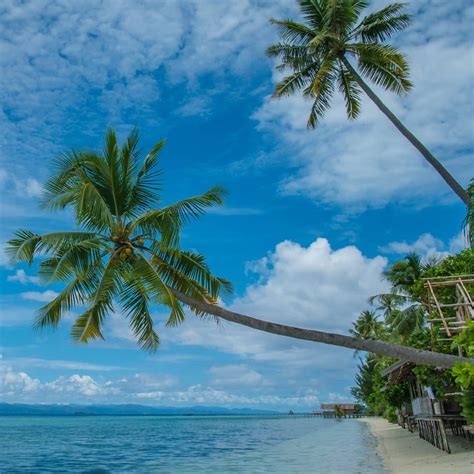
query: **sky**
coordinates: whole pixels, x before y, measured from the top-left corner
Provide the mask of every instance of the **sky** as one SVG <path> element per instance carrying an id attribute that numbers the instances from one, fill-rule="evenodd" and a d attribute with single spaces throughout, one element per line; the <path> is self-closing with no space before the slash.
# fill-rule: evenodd
<path id="1" fill-rule="evenodd" d="M 229 190 L 225 205 L 183 229 L 183 247 L 204 253 L 214 273 L 232 280 L 235 294 L 223 298 L 224 306 L 260 318 L 302 327 L 347 333 L 359 313 L 368 307 L 367 298 L 388 289 L 382 273 L 391 262 L 414 250 L 423 256 L 446 256 L 467 246 L 462 233 L 463 205 L 430 167 L 365 97 L 360 120 L 347 122 L 341 97 L 336 96 L 331 110 L 317 130 L 305 129 L 310 105 L 299 97 L 276 100 L 269 98 L 278 76 L 263 51 L 278 38 L 269 18 L 298 18 L 295 0 L 115 0 L 64 2 L 57 0 L 5 0 L 1 3 L 0 60 L 1 64 L 0 239 L 3 245 L 19 227 L 41 232 L 75 227 L 69 212 L 47 214 L 37 206 L 43 183 L 51 173 L 51 162 L 59 153 L 72 149 L 100 149 L 106 128 L 115 127 L 121 140 L 137 126 L 144 152 L 165 137 L 161 165 L 165 174 L 165 199 L 167 203 L 203 192 L 217 183 Z M 289 339 L 222 322 L 202 320 L 190 314 L 183 324 L 173 329 L 162 327 L 163 308 L 153 308 L 162 343 L 156 355 L 138 350 L 119 308 L 105 321 L 105 340 L 77 346 L 71 342 L 70 329 L 74 314 L 68 315 L 56 331 L 35 332 L 32 327 L 37 309 L 55 295 L 59 288 L 42 286 L 35 275 L 36 267 L 12 266 L 1 253 L 0 369 L 2 374 L 1 401 L 29 403 L 133 403 L 168 406 L 211 406 L 311 410 L 325 402 L 348 402 L 358 361 L 351 350 Z M 464 186 L 473 175 L 473 104 L 474 62 L 472 30 L 474 7 L 470 1 L 417 0 L 409 6 L 414 23 L 393 40 L 408 57 L 414 89 L 402 98 L 374 88 L 388 105 L 433 152 Z M 369 9 L 384 7 L 387 1 L 376 0 Z"/>

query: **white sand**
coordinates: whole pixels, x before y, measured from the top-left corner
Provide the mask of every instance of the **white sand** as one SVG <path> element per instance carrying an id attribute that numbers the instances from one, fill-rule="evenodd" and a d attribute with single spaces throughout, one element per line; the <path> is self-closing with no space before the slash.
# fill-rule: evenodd
<path id="1" fill-rule="evenodd" d="M 388 470 L 395 474 L 422 474 L 426 473 L 433 474 L 474 474 L 474 441 L 469 442 L 463 439 L 450 439 L 451 454 L 442 451 L 423 440 L 419 438 L 417 433 L 411 433 L 397 425 L 389 423 L 382 418 L 371 417 L 360 419 L 369 425 L 371 431 L 378 441 L 378 450 Z"/>

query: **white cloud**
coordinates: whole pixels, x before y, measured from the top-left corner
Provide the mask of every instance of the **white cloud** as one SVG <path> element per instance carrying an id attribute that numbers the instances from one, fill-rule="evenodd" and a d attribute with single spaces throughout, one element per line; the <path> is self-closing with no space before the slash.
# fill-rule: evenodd
<path id="1" fill-rule="evenodd" d="M 211 383 L 216 386 L 247 387 L 249 386 L 254 387 L 260 386 L 266 382 L 262 374 L 251 368 L 245 364 L 232 364 L 228 365 L 211 367 L 209 371 L 213 378 Z"/>
<path id="2" fill-rule="evenodd" d="M 22 371 L 15 371 L 11 366 L 1 365 L 1 397 L 3 402 L 32 403 L 36 402 L 47 403 L 139 403 L 152 405 L 179 406 L 203 405 L 235 407 L 239 406 L 277 408 L 290 406 L 295 407 L 315 408 L 319 403 L 319 391 L 312 389 L 297 390 L 294 394 L 285 395 L 263 394 L 249 394 L 235 393 L 215 387 L 198 384 L 182 388 L 176 388 L 176 380 L 168 376 L 152 376 L 137 374 L 131 377 L 124 377 L 116 379 L 98 379 L 86 374 L 76 374 L 69 376 L 61 376 L 49 382 L 34 378 Z"/>
<path id="3" fill-rule="evenodd" d="M 42 292 L 36 291 L 31 291 L 23 292 L 22 291 L 21 296 L 23 299 L 46 303 L 57 297 L 59 293 L 56 292 L 52 290 L 47 290 Z"/>
<path id="4" fill-rule="evenodd" d="M 362 310 L 366 308 L 368 296 L 386 291 L 388 287 L 381 274 L 388 260 L 379 256 L 372 258 L 365 257 L 356 247 L 349 246 L 334 250 L 326 239 L 319 238 L 306 248 L 289 241 L 280 242 L 273 251 L 265 257 L 247 266 L 259 275 L 258 281 L 246 289 L 245 294 L 230 305 L 231 309 L 266 320 L 296 326 L 329 331 L 346 332 Z M 216 348 L 221 351 L 238 355 L 243 358 L 280 367 L 281 377 L 290 372 L 323 370 L 352 371 L 353 362 L 351 353 L 344 349 L 324 346 L 268 334 L 224 322 L 203 321 L 190 315 L 184 324 L 175 329 L 164 331 L 161 337 L 183 345 L 193 345 Z"/>
<path id="5" fill-rule="evenodd" d="M 186 2 L 188 14 L 189 23 L 184 39 L 184 45 L 178 56 L 168 66 L 173 77 L 185 75 L 192 78 L 198 74 L 213 72 L 218 74 L 235 73 L 249 73 L 251 67 L 255 68 L 259 66 L 264 58 L 264 51 L 268 45 L 269 39 L 275 36 L 274 30 L 269 23 L 269 19 L 274 16 L 285 16 L 296 13 L 295 2 L 287 0 L 243 0 L 222 2 L 218 0 L 205 1 Z"/>
<path id="6" fill-rule="evenodd" d="M 419 236 L 414 242 L 410 243 L 406 241 L 395 241 L 383 246 L 379 247 L 379 250 L 384 253 L 391 254 L 405 255 L 412 252 L 416 253 L 422 257 L 427 258 L 434 257 L 439 258 L 443 258 L 467 248 L 467 240 L 463 232 L 460 232 L 459 234 L 452 238 L 447 245 L 442 240 L 435 238 L 431 233 L 425 233 Z"/>
<path id="7" fill-rule="evenodd" d="M 42 388 L 43 388 L 45 392 L 54 392 L 59 394 L 63 397 L 70 394 L 76 397 L 79 396 L 94 397 L 102 394 L 106 391 L 109 391 L 103 386 L 98 384 L 91 376 L 75 374 L 69 377 L 62 376 L 51 382 L 44 384 Z"/>
<path id="8" fill-rule="evenodd" d="M 355 211 L 361 211 L 368 207 L 378 208 L 393 202 L 407 203 L 418 206 L 430 205 L 435 201 L 456 199 L 448 187 L 406 140 L 365 96 L 362 116 L 355 122 L 347 122 L 341 97 L 335 97 L 334 106 L 316 130 L 306 130 L 306 121 L 311 104 L 297 96 L 276 101 L 268 99 L 254 115 L 260 130 L 268 132 L 277 142 L 275 156 L 297 168 L 296 173 L 289 171 L 279 187 L 283 194 L 301 194 L 322 202 L 336 204 Z M 385 92 L 378 91 L 385 102 L 434 153 L 457 178 L 466 184 L 472 172 L 472 102 L 467 100 L 474 77 L 474 70 L 470 62 L 464 59 L 473 55 L 473 42 L 466 39 L 471 36 L 464 26 L 469 22 L 459 20 L 472 12 L 469 2 L 458 2 L 450 15 L 439 1 L 434 7 L 429 1 L 415 3 L 422 13 L 416 17 L 414 29 L 400 35 L 399 41 L 412 67 L 412 76 L 415 88 L 407 97 L 397 98 Z M 427 25 L 438 25 L 435 32 Z"/>
<path id="9" fill-rule="evenodd" d="M 15 372 L 8 368 L 2 372 L 1 382 L 2 380 L 1 389 L 1 396 L 6 398 L 11 397 L 14 399 L 18 394 L 26 394 L 37 391 L 41 387 L 41 383 L 38 379 L 34 379 L 24 372 Z"/>
<path id="10" fill-rule="evenodd" d="M 458 232 L 460 233 L 450 239 L 449 244 L 449 253 L 454 254 L 459 252 L 469 247 L 469 245 L 467 237 L 467 231 L 462 230 L 464 231 Z"/>
<path id="11" fill-rule="evenodd" d="M 149 124 L 157 124 L 156 111 L 162 90 L 170 82 L 184 84 L 194 97 L 185 97 L 177 113 L 183 115 L 203 114 L 210 110 L 208 80 L 200 97 L 196 97 L 200 75 L 209 74 L 225 77 L 230 72 L 237 74 L 250 74 L 265 67 L 264 50 L 267 43 L 275 34 L 267 19 L 274 15 L 284 15 L 296 7 L 291 0 L 238 0 L 223 2 L 216 0 L 163 0 L 158 5 L 150 0 L 139 2 L 120 0 L 65 2 L 58 0 L 40 0 L 26 4 L 13 0 L 2 3 L 3 32 L 0 36 L 3 110 L 0 117 L 7 140 L 2 151 L 6 163 L 9 156 L 36 157 L 40 160 L 60 151 L 59 147 L 74 127 L 79 125 L 83 136 L 94 136 L 112 122 L 119 128 L 130 126 L 147 117 Z M 25 191 L 36 195 L 40 187 L 28 180 Z M 27 165 L 8 164 L 13 174 L 17 174 L 19 167 L 24 175 Z"/>
<path id="12" fill-rule="evenodd" d="M 306 248 L 294 242 L 286 241 L 277 244 L 274 252 L 252 264 L 253 269 L 259 273 L 260 279 L 256 284 L 248 287 L 244 296 L 236 301 L 231 307 L 247 313 L 251 309 L 253 313 L 266 316 L 273 321 L 296 325 L 308 325 L 325 330 L 346 331 L 350 326 L 361 306 L 365 305 L 368 296 L 384 287 L 381 274 L 387 262 L 385 258 L 378 256 L 371 259 L 366 257 L 353 245 L 334 250 L 325 238 L 318 238 Z"/>
<path id="13" fill-rule="evenodd" d="M 123 367 L 112 365 L 91 364 L 86 362 L 61 360 L 24 357 L 17 357 L 13 358 L 9 358 L 8 362 L 15 365 L 15 367 L 36 367 L 52 369 L 82 370 L 95 371 L 112 371 L 120 369 L 123 369 Z"/>
<path id="14" fill-rule="evenodd" d="M 246 216 L 259 215 L 263 214 L 263 210 L 257 208 L 235 207 L 223 206 L 221 207 L 210 208 L 208 212 L 210 214 L 225 216 Z"/>
<path id="15" fill-rule="evenodd" d="M 25 285 L 29 283 L 38 284 L 39 282 L 39 278 L 35 276 L 31 276 L 26 274 L 26 272 L 22 269 L 17 269 L 14 275 L 10 275 L 7 277 L 7 281 L 14 282 L 18 282 Z"/>
<path id="16" fill-rule="evenodd" d="M 235 407 L 236 406 L 263 407 L 272 408 L 270 407 L 292 406 L 315 407 L 320 403 L 319 399 L 319 395 L 316 391 L 308 390 L 293 395 L 285 396 L 262 394 L 264 395 L 247 395 L 235 393 L 198 384 L 190 386 L 183 390 L 168 392 L 162 391 L 138 394 L 139 398 L 154 402 L 156 404 L 161 404 L 168 403 L 176 406 L 183 405 L 203 405 Z"/>
<path id="17" fill-rule="evenodd" d="M 37 179 L 27 176 L 22 176 L 20 177 L 3 169 L 0 172 L 0 189 L 4 193 L 8 193 L 12 194 L 18 198 L 35 198 L 40 196 L 43 192 L 43 188 L 41 184 Z"/>

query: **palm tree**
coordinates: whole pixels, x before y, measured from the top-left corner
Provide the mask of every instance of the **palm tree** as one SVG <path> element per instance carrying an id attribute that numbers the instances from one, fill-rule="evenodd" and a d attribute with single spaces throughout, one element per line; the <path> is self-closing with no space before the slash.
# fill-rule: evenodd
<path id="1" fill-rule="evenodd" d="M 380 294 L 369 298 L 369 304 L 379 303 L 375 310 L 383 315 L 385 323 L 392 340 L 399 340 L 403 341 L 409 336 L 425 327 L 426 306 L 413 298 L 407 293 L 389 293 L 385 294 Z M 397 287 L 392 289 L 397 292 Z M 397 265 L 398 261 L 392 267 Z"/>
<path id="2" fill-rule="evenodd" d="M 290 75 L 283 78 L 276 86 L 273 97 L 278 98 L 302 91 L 303 96 L 311 98 L 313 102 L 308 121 L 308 128 L 314 128 L 330 106 L 333 92 L 337 87 L 344 97 L 348 119 L 356 119 L 360 112 L 360 96 L 363 91 L 441 176 L 469 208 L 471 204 L 468 193 L 430 152 L 385 105 L 369 86 L 363 78 L 399 95 L 410 90 L 409 68 L 404 56 L 393 46 L 385 42 L 394 34 L 406 28 L 410 22 L 410 17 L 404 10 L 404 4 L 395 3 L 359 19 L 362 12 L 369 4 L 363 0 L 299 0 L 303 23 L 290 20 L 270 20 L 279 27 L 281 42 L 268 48 L 267 53 L 270 57 L 278 57 L 281 61 L 277 71 L 291 71 Z M 357 61 L 358 70 L 352 65 L 350 58 Z"/>
<path id="3" fill-rule="evenodd" d="M 407 302 L 407 297 L 403 295 L 395 293 L 387 293 L 383 294 L 379 294 L 369 298 L 369 304 L 378 304 L 375 309 L 376 312 L 382 313 L 384 320 L 391 317 L 394 312 L 398 311 L 401 305 Z"/>
<path id="4" fill-rule="evenodd" d="M 25 229 L 18 231 L 15 238 L 9 241 L 9 252 L 13 261 L 32 263 L 35 257 L 40 257 L 39 274 L 49 283 L 61 283 L 65 286 L 59 295 L 40 309 L 35 327 L 57 326 L 63 316 L 76 306 L 85 308 L 72 327 L 73 340 L 84 343 L 93 338 L 103 338 L 101 327 L 118 302 L 122 307 L 142 348 L 155 351 L 159 343 L 150 311 L 150 304 L 164 305 L 169 311 L 168 325 L 176 325 L 184 320 L 183 303 L 198 315 L 209 315 L 258 330 L 278 335 L 365 351 L 438 367 L 452 367 L 456 361 L 470 362 L 474 360 L 446 354 L 421 351 L 413 348 L 350 336 L 305 329 L 270 322 L 234 312 L 218 306 L 216 302 L 219 294 L 232 288 L 228 281 L 212 275 L 203 257 L 195 252 L 187 252 L 179 249 L 179 235 L 183 225 L 191 219 L 199 217 L 208 207 L 222 203 L 223 189 L 216 187 L 201 195 L 159 208 L 160 175 L 156 168 L 163 140 L 141 161 L 137 151 L 138 133 L 132 133 L 122 147 L 118 147 L 115 132 L 108 131 L 103 152 L 74 152 L 66 154 L 57 160 L 56 173 L 46 184 L 44 206 L 49 209 L 73 208 L 78 230 L 37 234 Z"/>
<path id="5" fill-rule="evenodd" d="M 411 252 L 402 260 L 396 262 L 390 266 L 389 270 L 384 272 L 385 276 L 392 285 L 392 286 L 395 291 L 399 291 L 405 294 L 409 293 L 413 285 L 420 280 L 425 269 L 425 267 L 420 256 L 413 252 Z"/>
<path id="6" fill-rule="evenodd" d="M 355 336 L 364 339 L 380 339 L 383 328 L 382 322 L 378 321 L 379 316 L 377 315 L 375 311 L 366 310 L 361 313 L 359 317 L 353 324 L 353 328 L 348 331 Z"/>
<path id="7" fill-rule="evenodd" d="M 103 337 L 101 328 L 107 315 L 113 312 L 116 302 L 120 304 L 140 345 L 145 349 L 154 350 L 158 347 L 159 341 L 150 311 L 150 304 L 157 303 L 169 309 L 168 325 L 173 326 L 183 321 L 185 316 L 183 308 L 170 289 L 176 289 L 198 301 L 215 302 L 222 290 L 231 290 L 231 283 L 212 275 L 202 256 L 197 253 L 178 250 L 180 228 L 185 222 L 202 214 L 207 207 L 222 203 L 223 190 L 216 186 L 205 193 L 165 207 L 154 207 L 160 203 L 160 173 L 156 168 L 160 151 L 164 144 L 161 140 L 139 164 L 138 134 L 135 130 L 120 149 L 114 131 L 108 130 L 102 153 L 89 152 L 67 153 L 56 161 L 56 174 L 46 183 L 43 204 L 48 209 L 72 208 L 77 225 L 82 230 L 39 234 L 24 230 L 17 231 L 16 238 L 9 241 L 9 251 L 14 261 L 24 261 L 31 264 L 35 256 L 44 258 L 39 265 L 39 274 L 48 283 L 64 283 L 64 288 L 58 296 L 41 308 L 34 326 L 41 328 L 48 326 L 56 327 L 64 315 L 76 306 L 84 308 L 72 327 L 72 337 L 77 343 Z"/>

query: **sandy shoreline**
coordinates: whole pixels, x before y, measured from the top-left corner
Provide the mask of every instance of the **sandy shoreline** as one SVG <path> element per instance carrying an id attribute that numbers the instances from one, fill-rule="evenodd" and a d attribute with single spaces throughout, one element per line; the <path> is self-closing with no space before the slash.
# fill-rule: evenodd
<path id="1" fill-rule="evenodd" d="M 395 474 L 409 474 L 413 473 L 420 474 L 442 474 L 446 473 L 455 474 L 474 474 L 474 442 L 469 443 L 464 440 L 456 440 L 456 444 L 451 443 L 452 454 L 448 454 L 436 448 L 418 437 L 417 433 L 412 433 L 381 418 L 373 417 L 360 420 L 368 424 L 372 433 L 376 438 L 378 443 L 378 451 L 388 471 Z"/>

